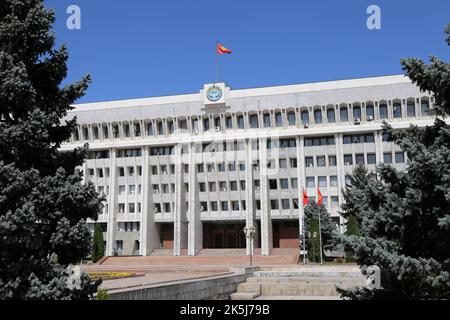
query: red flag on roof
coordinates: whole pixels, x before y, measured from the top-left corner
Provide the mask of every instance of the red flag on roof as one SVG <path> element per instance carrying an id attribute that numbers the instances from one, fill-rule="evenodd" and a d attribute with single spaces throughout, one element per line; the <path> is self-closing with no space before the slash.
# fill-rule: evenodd
<path id="1" fill-rule="evenodd" d="M 217 45 L 217 53 L 218 55 L 227 54 L 231 54 L 232 52 L 232 51 L 228 49 L 219 43 Z"/>

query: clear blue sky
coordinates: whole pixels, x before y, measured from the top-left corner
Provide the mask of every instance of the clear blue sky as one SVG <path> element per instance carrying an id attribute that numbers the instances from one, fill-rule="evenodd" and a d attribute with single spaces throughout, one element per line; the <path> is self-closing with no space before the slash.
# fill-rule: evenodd
<path id="1" fill-rule="evenodd" d="M 221 79 L 229 84 L 233 89 L 394 74 L 401 73 L 400 57 L 419 57 L 427 59 L 430 53 L 448 61 L 450 50 L 444 41 L 444 27 L 450 20 L 450 0 L 409 1 L 405 0 L 272 0 L 232 0 L 222 1 L 200 0 L 126 0 L 46 0 L 47 5 L 55 9 L 57 16 L 55 27 L 58 43 L 66 42 L 70 53 L 68 81 L 72 81 L 87 73 L 92 74 L 93 82 L 85 96 L 77 102 L 101 101 L 198 92 L 204 83 L 214 82 L 215 76 L 215 42 L 218 40 L 234 52 L 221 58 Z M 69 31 L 66 27 L 66 9 L 71 4 L 79 5 L 82 12 L 82 29 Z M 371 3 L 380 6 L 382 13 L 382 30 L 368 30 L 366 26 L 367 15 L 366 10 Z"/>

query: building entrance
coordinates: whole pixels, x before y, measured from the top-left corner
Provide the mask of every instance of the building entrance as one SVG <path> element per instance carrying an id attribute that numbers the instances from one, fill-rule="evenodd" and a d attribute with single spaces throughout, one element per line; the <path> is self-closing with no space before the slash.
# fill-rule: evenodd
<path id="1" fill-rule="evenodd" d="M 242 248 L 246 248 L 246 239 L 243 230 L 245 223 L 203 223 L 203 248 L 208 249 L 221 249 Z"/>

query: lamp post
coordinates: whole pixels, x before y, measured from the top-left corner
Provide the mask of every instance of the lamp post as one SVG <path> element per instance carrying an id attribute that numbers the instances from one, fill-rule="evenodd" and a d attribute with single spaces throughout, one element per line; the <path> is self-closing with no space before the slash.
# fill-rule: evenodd
<path id="1" fill-rule="evenodd" d="M 256 228 L 254 226 L 250 226 L 247 228 L 248 227 L 244 227 L 244 232 L 246 236 L 249 240 L 250 244 L 250 266 L 252 266 L 253 247 L 253 239 L 256 232 Z"/>

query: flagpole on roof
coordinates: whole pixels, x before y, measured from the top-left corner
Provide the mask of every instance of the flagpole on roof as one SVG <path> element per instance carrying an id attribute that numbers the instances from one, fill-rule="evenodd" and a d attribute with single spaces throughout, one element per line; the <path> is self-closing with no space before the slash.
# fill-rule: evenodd
<path id="1" fill-rule="evenodd" d="M 219 67 L 220 67 L 219 64 L 220 63 L 219 56 L 220 56 L 217 51 L 217 48 L 219 44 L 219 42 L 217 39 L 216 44 L 216 54 L 215 52 L 216 56 L 216 76 L 215 83 L 218 83 L 219 81 L 219 70 L 220 72 Z"/>

